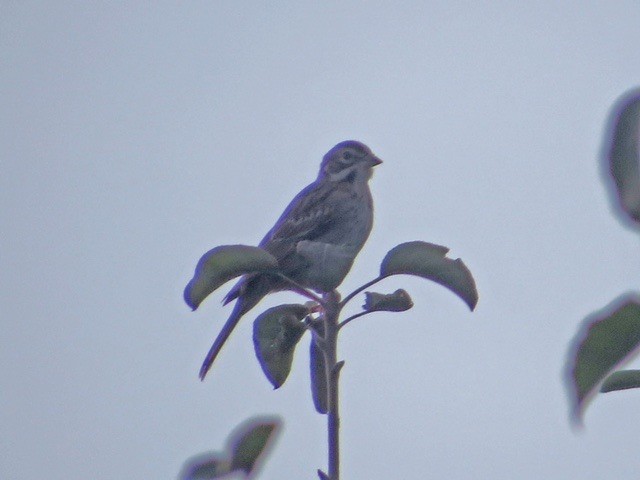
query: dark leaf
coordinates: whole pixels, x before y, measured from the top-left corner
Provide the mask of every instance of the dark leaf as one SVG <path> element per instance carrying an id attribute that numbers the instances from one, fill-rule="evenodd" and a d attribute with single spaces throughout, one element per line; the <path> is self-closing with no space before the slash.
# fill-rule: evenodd
<path id="1" fill-rule="evenodd" d="M 363 309 L 370 312 L 379 311 L 401 312 L 409 309 L 413 307 L 413 303 L 408 293 L 403 289 L 399 289 L 390 294 L 384 294 L 373 292 L 365 292 L 365 304 L 363 305 Z"/>
<path id="2" fill-rule="evenodd" d="M 248 273 L 269 271 L 277 269 L 278 263 L 275 257 L 261 248 L 241 245 L 228 245 L 214 248 L 202 256 L 196 267 L 194 276 L 189 282 L 184 291 L 185 302 L 195 311 L 203 300 L 211 293 L 229 280 Z"/>
<path id="3" fill-rule="evenodd" d="M 193 457 L 186 461 L 179 477 L 182 480 L 211 480 L 226 477 L 233 472 L 240 471 L 244 474 L 245 478 L 251 477 L 257 470 L 256 465 L 259 458 L 274 439 L 274 435 L 279 429 L 282 422 L 278 417 L 254 417 L 244 422 L 229 435 L 225 453 L 214 452 L 201 454 Z"/>
<path id="4" fill-rule="evenodd" d="M 305 325 L 301 320 L 309 313 L 309 309 L 306 305 L 289 304 L 270 308 L 256 318 L 254 322 L 254 329 L 253 338 L 256 355 L 265 374 L 275 388 L 280 387 L 285 381 L 290 371 L 295 347 L 306 329 Z"/>
<path id="5" fill-rule="evenodd" d="M 310 347 L 310 365 L 311 383 L 312 397 L 315 409 L 318 413 L 325 414 L 328 412 L 328 390 L 324 355 L 320 348 L 317 344 L 315 338 L 313 338 Z"/>
<path id="6" fill-rule="evenodd" d="M 398 274 L 406 274 L 419 276 L 433 281 L 440 284 L 449 289 L 465 301 L 471 310 L 475 308 L 478 298 L 475 282 L 469 270 L 460 259 L 453 260 L 446 257 L 449 249 L 445 247 L 421 241 L 414 241 L 401 244 L 393 248 L 385 257 L 381 265 L 381 276 L 386 276 Z"/>
<path id="7" fill-rule="evenodd" d="M 640 89 L 635 89 L 622 96 L 615 105 L 610 116 L 608 130 L 603 151 L 603 161 L 605 168 L 611 176 L 614 184 L 612 190 L 615 201 L 623 210 L 621 217 L 625 220 L 630 220 L 638 226 L 640 222 Z"/>
<path id="8" fill-rule="evenodd" d="M 208 480 L 221 478 L 227 475 L 231 472 L 231 465 L 229 460 L 223 455 L 219 453 L 205 453 L 193 457 L 187 460 L 184 465 L 181 473 L 179 477 L 182 480 Z"/>
<path id="9" fill-rule="evenodd" d="M 231 454 L 231 471 L 241 470 L 248 476 L 255 472 L 257 462 L 260 456 L 273 438 L 274 433 L 278 431 L 281 424 L 280 418 L 271 418 L 255 419 L 255 418 L 246 422 L 231 435 L 229 441 L 229 450 Z"/>
<path id="10" fill-rule="evenodd" d="M 567 363 L 567 379 L 572 407 L 572 418 L 576 423 L 580 423 L 582 415 L 588 401 L 596 391 L 598 386 L 610 371 L 629 359 L 640 344 L 640 295 L 627 295 L 615 301 L 604 309 L 593 314 L 584 321 L 583 325 L 573 341 L 573 345 Z"/>
<path id="11" fill-rule="evenodd" d="M 320 479 L 321 480 L 330 480 L 330 477 L 325 473 L 321 470 L 319 468 L 317 472 Z"/>
<path id="12" fill-rule="evenodd" d="M 640 388 L 640 370 L 621 370 L 613 373 L 607 377 L 601 387 L 600 392 L 605 393 L 613 391 L 637 388 Z"/>

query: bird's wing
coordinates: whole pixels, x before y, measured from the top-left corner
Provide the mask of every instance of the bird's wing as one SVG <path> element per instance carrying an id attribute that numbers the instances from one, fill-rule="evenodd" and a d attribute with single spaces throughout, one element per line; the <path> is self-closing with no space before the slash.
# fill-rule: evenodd
<path id="1" fill-rule="evenodd" d="M 342 193 L 324 183 L 315 183 L 308 186 L 297 195 L 285 210 L 274 226 L 263 239 L 260 245 L 280 260 L 295 250 L 297 242 L 304 240 L 313 240 L 319 237 L 339 219 L 338 209 L 342 202 L 335 198 L 328 198 L 338 196 Z"/>
<path id="2" fill-rule="evenodd" d="M 277 258 L 285 272 L 291 268 L 297 268 L 301 259 L 294 260 L 299 252 L 297 247 L 300 242 L 305 240 L 311 243 L 330 230 L 335 223 L 341 220 L 343 201 L 348 194 L 345 190 L 325 183 L 314 182 L 301 191 L 290 203 L 272 228 L 262 240 L 259 245 Z M 246 284 L 253 279 L 255 275 L 250 275 L 241 277 L 224 299 L 222 303 L 226 304 L 241 296 Z"/>
<path id="3" fill-rule="evenodd" d="M 302 190 L 290 203 L 272 228 L 260 242 L 259 246 L 270 252 L 280 261 L 286 264 L 289 257 L 296 252 L 296 244 L 303 240 L 313 240 L 323 233 L 336 219 L 334 208 L 330 206 L 333 202 L 326 201 L 328 197 L 335 194 L 334 189 L 329 189 L 327 184 L 314 182 Z M 240 296 L 248 281 L 252 279 L 253 275 L 244 276 L 236 283 L 222 301 L 225 305 Z"/>

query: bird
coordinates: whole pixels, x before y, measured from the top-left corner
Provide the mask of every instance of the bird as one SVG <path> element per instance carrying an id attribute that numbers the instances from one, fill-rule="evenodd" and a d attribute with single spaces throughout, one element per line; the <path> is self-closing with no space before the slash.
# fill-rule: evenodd
<path id="1" fill-rule="evenodd" d="M 272 254 L 278 261 L 278 272 L 294 281 L 300 286 L 322 294 L 333 291 L 343 280 L 369 235 L 373 224 L 373 202 L 368 183 L 373 173 L 373 168 L 383 162 L 368 147 L 359 141 L 347 140 L 337 144 L 324 155 L 316 180 L 297 194 L 259 244 L 261 248 Z M 243 315 L 254 307 L 269 293 L 284 290 L 296 290 L 295 285 L 272 273 L 255 273 L 243 276 L 232 288 L 222 301 L 224 305 L 236 299 L 233 310 L 211 347 L 199 372 L 200 380 L 204 379 L 223 346 Z"/>

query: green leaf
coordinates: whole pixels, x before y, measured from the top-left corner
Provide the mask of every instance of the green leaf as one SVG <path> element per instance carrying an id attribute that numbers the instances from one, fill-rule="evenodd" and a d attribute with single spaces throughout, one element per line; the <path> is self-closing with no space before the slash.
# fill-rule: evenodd
<path id="1" fill-rule="evenodd" d="M 602 310 L 588 317 L 574 339 L 572 348 L 567 363 L 567 379 L 570 392 L 570 398 L 572 410 L 572 420 L 579 424 L 589 399 L 595 394 L 597 387 L 611 370 L 630 359 L 640 344 L 640 296 L 634 294 L 621 297 Z"/>
<path id="2" fill-rule="evenodd" d="M 257 472 L 257 462 L 266 449 L 274 439 L 274 435 L 280 428 L 282 421 L 277 417 L 254 417 L 244 422 L 231 433 L 228 438 L 225 452 L 209 452 L 197 455 L 187 460 L 184 465 L 179 477 L 182 480 L 212 480 L 224 477 L 235 471 L 242 471 L 246 479 Z"/>
<path id="3" fill-rule="evenodd" d="M 325 360 L 324 355 L 314 338 L 311 342 L 310 349 L 310 363 L 311 385 L 313 403 L 317 412 L 321 414 L 326 414 L 328 411 L 328 389 L 326 373 Z"/>
<path id="4" fill-rule="evenodd" d="M 275 388 L 279 388 L 285 381 L 289 374 L 296 345 L 306 330 L 306 326 L 301 320 L 309 314 L 309 307 L 305 305 L 293 304 L 288 304 L 271 308 L 258 316 L 254 322 L 254 329 L 253 338 L 256 355 L 265 374 Z"/>
<path id="5" fill-rule="evenodd" d="M 271 271 L 278 268 L 278 262 L 275 257 L 261 248 L 241 245 L 227 245 L 213 248 L 202 256 L 196 267 L 194 276 L 189 282 L 184 291 L 184 298 L 186 302 L 194 311 L 209 294 L 228 281 L 239 276 L 250 273 Z"/>
<path id="6" fill-rule="evenodd" d="M 227 476 L 231 471 L 231 465 L 229 460 L 219 453 L 205 453 L 192 457 L 186 461 L 179 478 L 182 480 L 207 480 L 221 478 Z"/>
<path id="7" fill-rule="evenodd" d="M 256 463 L 274 435 L 279 429 L 281 422 L 278 418 L 270 418 L 261 420 L 253 419 L 247 422 L 236 430 L 230 438 L 229 449 L 231 453 L 231 471 L 241 470 L 248 476 L 254 472 Z"/>
<path id="8" fill-rule="evenodd" d="M 413 303 L 408 293 L 403 289 L 399 289 L 390 294 L 384 294 L 373 292 L 365 292 L 365 303 L 363 306 L 363 310 L 370 312 L 381 311 L 400 312 L 405 311 L 413 307 Z"/>
<path id="9" fill-rule="evenodd" d="M 414 241 L 401 244 L 393 248 L 385 257 L 381 265 L 381 277 L 399 274 L 405 274 L 414 275 L 431 280 L 447 288 L 460 297 L 473 310 L 477 304 L 478 296 L 475 282 L 469 270 L 459 258 L 454 260 L 447 258 L 448 248 L 430 243 L 419 241 Z"/>
<path id="10" fill-rule="evenodd" d="M 620 98 L 612 110 L 609 121 L 608 134 L 605 141 L 604 154 L 604 163 L 613 179 L 615 188 L 612 189 L 616 203 L 624 210 L 623 218 L 635 222 L 636 226 L 640 223 L 640 89 L 636 89 L 626 93 Z"/>
<path id="11" fill-rule="evenodd" d="M 621 370 L 613 373 L 607 377 L 601 387 L 600 392 L 605 393 L 613 391 L 637 388 L 640 388 L 640 370 Z"/>

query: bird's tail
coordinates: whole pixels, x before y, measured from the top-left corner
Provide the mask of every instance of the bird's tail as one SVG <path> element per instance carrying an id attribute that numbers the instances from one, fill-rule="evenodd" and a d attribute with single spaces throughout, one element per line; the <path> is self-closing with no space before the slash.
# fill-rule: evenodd
<path id="1" fill-rule="evenodd" d="M 244 295 L 239 296 L 234 306 L 234 309 L 219 333 L 204 360 L 199 373 L 200 380 L 204 380 L 207 373 L 227 340 L 243 315 L 256 305 L 263 297 L 265 293 L 253 291 Z"/>

